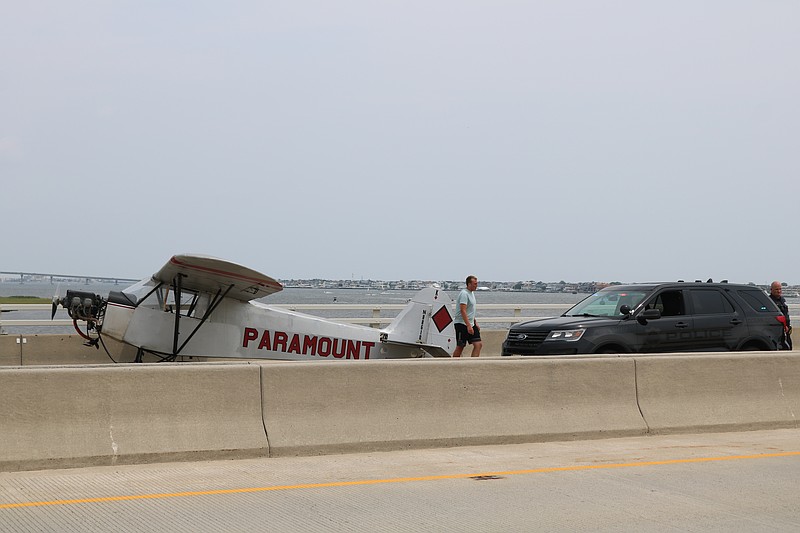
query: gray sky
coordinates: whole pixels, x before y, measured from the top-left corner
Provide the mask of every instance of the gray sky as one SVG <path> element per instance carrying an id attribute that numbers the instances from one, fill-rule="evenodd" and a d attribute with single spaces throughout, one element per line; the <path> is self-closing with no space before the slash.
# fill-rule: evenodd
<path id="1" fill-rule="evenodd" d="M 795 0 L 627 1 L 229 1 L 42 1 L 4 2 L 0 10 L 0 196 L 2 235 L 0 269 L 141 277 L 150 276 L 175 253 L 201 253 L 229 259 L 278 278 L 397 279 L 457 280 L 474 273 L 482 280 L 638 281 L 709 278 L 761 283 L 777 279 L 800 284 L 797 224 L 800 159 L 800 3 Z"/>

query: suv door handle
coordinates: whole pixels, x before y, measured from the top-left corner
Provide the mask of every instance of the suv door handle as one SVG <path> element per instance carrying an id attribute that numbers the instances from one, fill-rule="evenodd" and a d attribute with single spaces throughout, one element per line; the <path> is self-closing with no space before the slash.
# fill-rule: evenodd
<path id="1" fill-rule="evenodd" d="M 684 328 L 688 327 L 688 323 L 684 322 L 679 322 L 675 324 L 676 329 L 677 328 Z"/>
<path id="2" fill-rule="evenodd" d="M 743 321 L 737 318 L 735 318 L 731 320 L 730 323 L 734 325 L 738 325 L 743 323 Z"/>

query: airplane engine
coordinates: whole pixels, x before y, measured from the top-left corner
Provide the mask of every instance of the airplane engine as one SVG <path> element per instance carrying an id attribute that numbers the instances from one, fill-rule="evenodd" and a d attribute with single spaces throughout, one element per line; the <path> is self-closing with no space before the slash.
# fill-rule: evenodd
<path id="1" fill-rule="evenodd" d="M 91 292 L 68 290 L 65 296 L 61 299 L 55 298 L 53 302 L 52 316 L 54 316 L 58 304 L 65 308 L 72 319 L 85 321 L 90 324 L 94 324 L 100 320 L 105 310 L 106 300 L 100 296 Z"/>

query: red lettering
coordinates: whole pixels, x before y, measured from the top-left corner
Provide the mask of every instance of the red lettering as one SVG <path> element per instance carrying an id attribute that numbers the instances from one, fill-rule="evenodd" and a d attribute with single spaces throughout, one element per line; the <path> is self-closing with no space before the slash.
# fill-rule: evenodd
<path id="1" fill-rule="evenodd" d="M 327 357 L 331 352 L 331 346 L 332 342 L 330 338 L 324 337 L 319 339 L 318 346 L 317 345 L 318 350 L 318 354 L 323 357 Z"/>
<path id="2" fill-rule="evenodd" d="M 258 329 L 246 327 L 244 330 L 243 345 L 244 349 L 248 347 L 249 342 L 255 340 L 258 336 Z"/>
<path id="3" fill-rule="evenodd" d="M 371 348 L 375 346 L 374 342 L 363 341 L 362 344 L 364 346 L 365 350 L 365 359 L 369 359 L 370 351 Z"/>
<path id="4" fill-rule="evenodd" d="M 286 347 L 286 343 L 288 339 L 288 335 L 284 332 L 275 332 L 273 342 L 274 347 L 274 351 L 281 351 L 285 352 L 287 351 Z"/>
<path id="5" fill-rule="evenodd" d="M 292 334 L 290 339 L 289 333 L 278 331 L 271 334 L 269 330 L 264 330 L 258 345 L 258 350 L 279 351 L 304 355 L 325 357 L 332 356 L 338 359 L 344 358 L 357 360 L 362 358 L 362 347 L 364 359 L 370 359 L 371 350 L 375 347 L 376 342 L 326 337 L 321 337 L 306 335 Z M 245 326 L 243 333 L 242 348 L 248 348 L 250 344 L 259 338 L 259 329 Z"/>
<path id="6" fill-rule="evenodd" d="M 296 334 L 294 334 L 291 341 L 289 345 L 288 352 L 291 353 L 295 353 L 300 354 L 300 347 L 299 336 Z"/>
<path id="7" fill-rule="evenodd" d="M 333 356 L 336 358 L 342 358 L 345 354 L 345 350 L 346 344 L 344 339 L 333 339 Z M 339 349 L 341 346 L 341 350 Z"/>
<path id="8" fill-rule="evenodd" d="M 258 349 L 262 349 L 271 350 L 270 341 L 269 330 L 265 330 L 262 336 L 261 342 L 260 343 L 258 347 Z"/>
<path id="9" fill-rule="evenodd" d="M 347 340 L 347 359 L 359 359 L 361 341 L 357 341 Z"/>
<path id="10" fill-rule="evenodd" d="M 309 355 L 309 350 L 311 356 L 316 355 L 317 345 L 317 336 L 304 336 L 303 352 L 302 350 L 303 355 Z"/>

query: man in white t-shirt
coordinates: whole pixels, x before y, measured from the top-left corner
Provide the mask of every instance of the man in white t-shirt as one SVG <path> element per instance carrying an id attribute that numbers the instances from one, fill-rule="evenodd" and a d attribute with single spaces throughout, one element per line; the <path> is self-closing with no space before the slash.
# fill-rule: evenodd
<path id="1" fill-rule="evenodd" d="M 476 302 L 474 292 L 477 289 L 478 281 L 475 276 L 470 275 L 466 279 L 466 288 L 461 291 L 456 300 L 456 306 L 454 324 L 456 332 L 456 347 L 453 353 L 453 357 L 460 357 L 467 343 L 472 344 L 472 357 L 478 357 L 482 347 L 482 341 L 480 335 L 480 329 L 475 318 Z"/>

